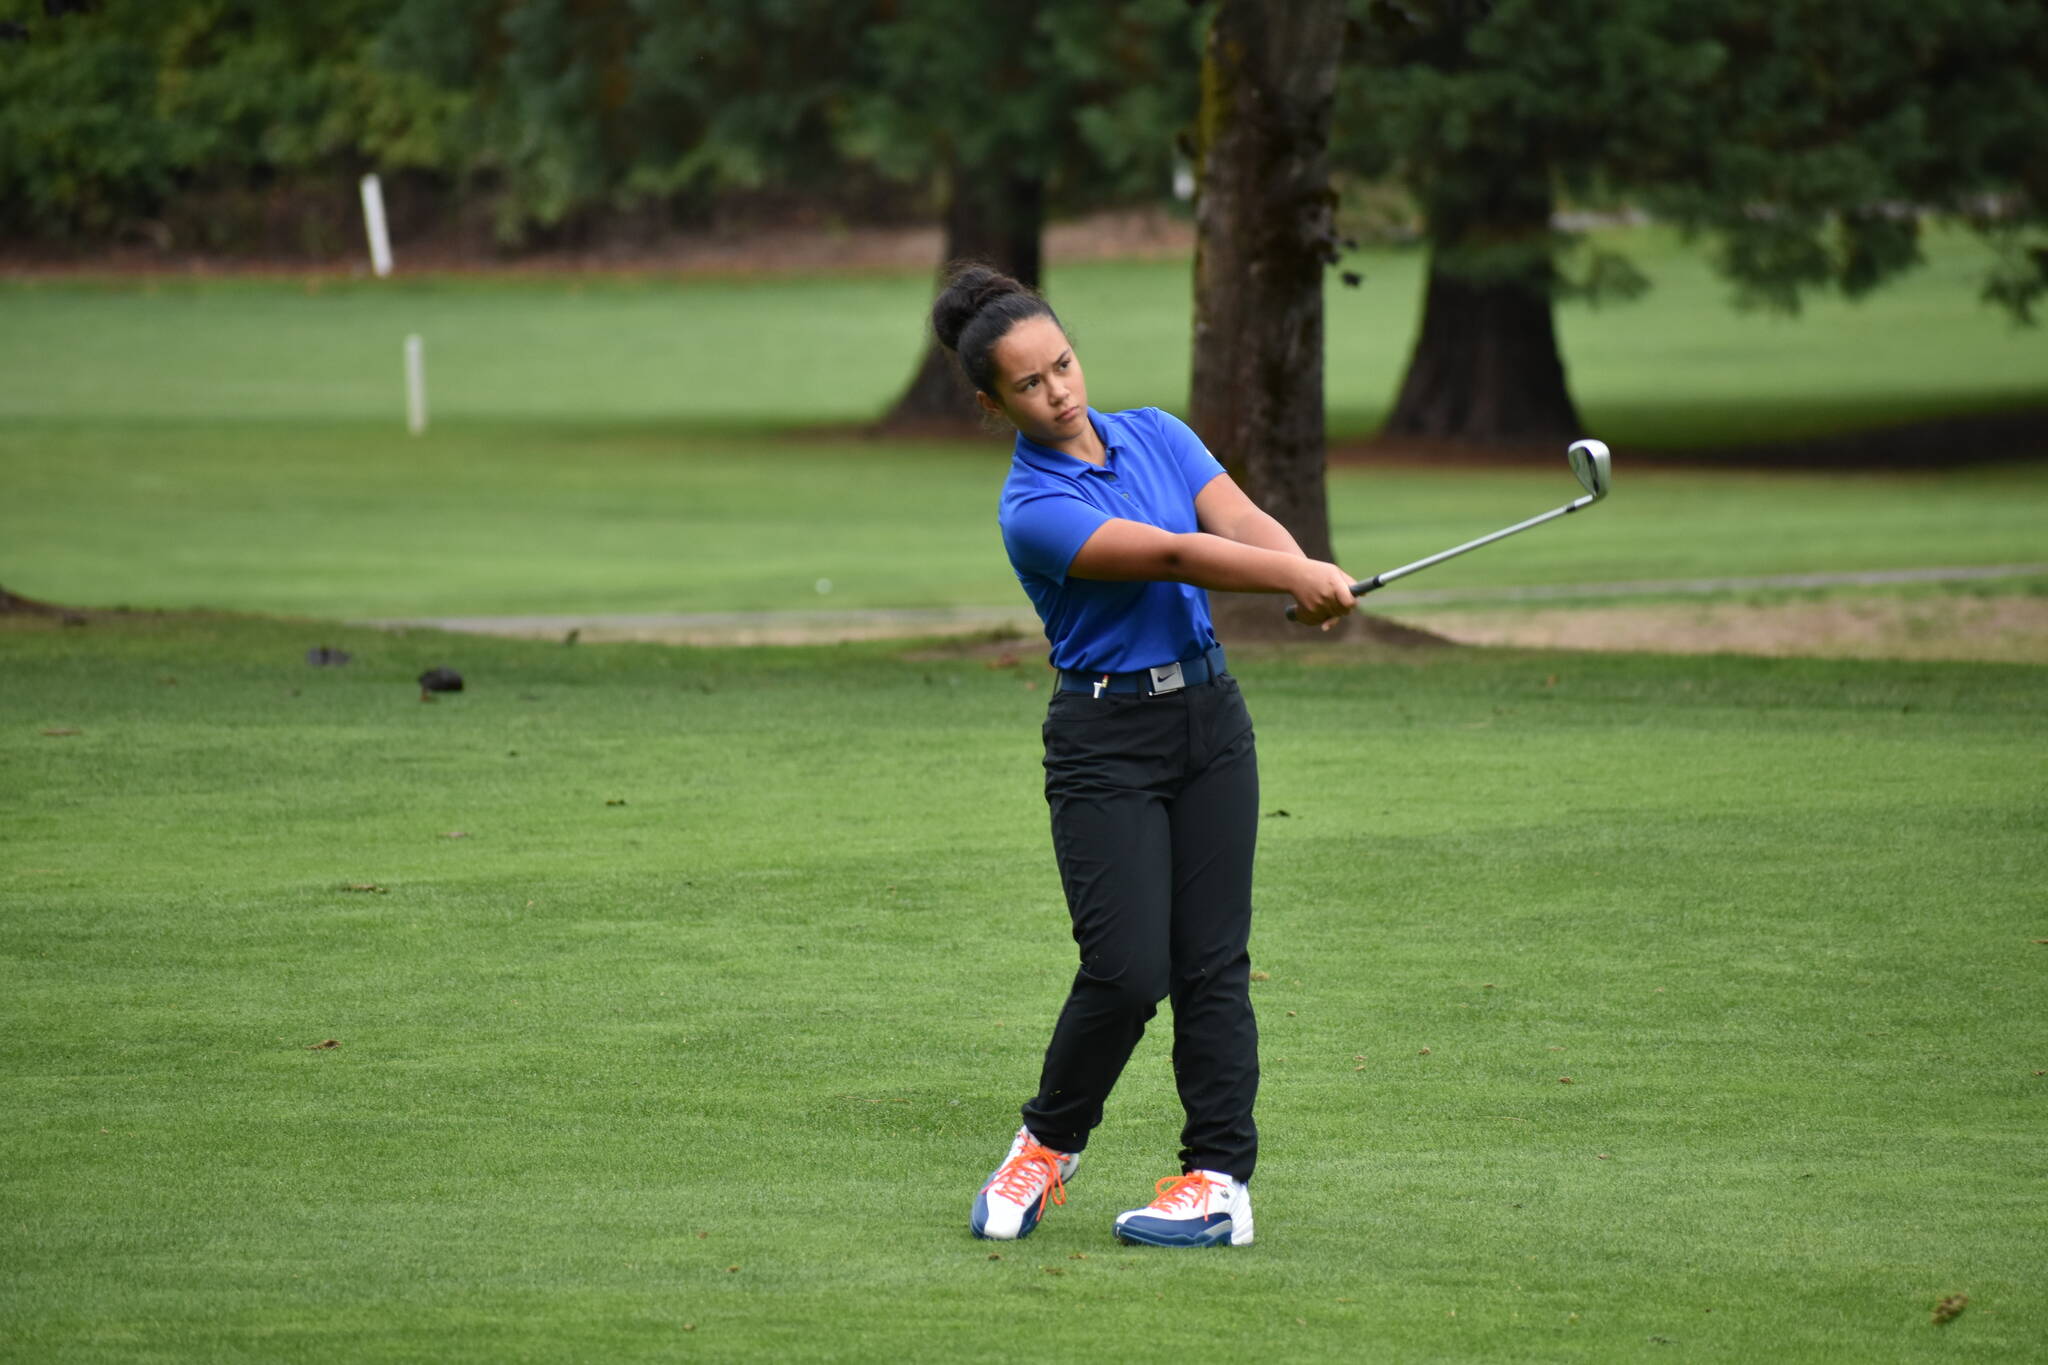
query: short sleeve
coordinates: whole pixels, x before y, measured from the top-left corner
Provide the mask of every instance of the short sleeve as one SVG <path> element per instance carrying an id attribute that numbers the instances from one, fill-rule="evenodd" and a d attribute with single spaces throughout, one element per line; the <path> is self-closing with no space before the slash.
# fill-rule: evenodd
<path id="1" fill-rule="evenodd" d="M 1162 444 L 1172 457 L 1175 465 L 1181 474 L 1190 498 L 1197 496 L 1224 468 L 1205 446 L 1193 430 L 1172 414 L 1155 408 L 1153 412 Z"/>
<path id="2" fill-rule="evenodd" d="M 1012 564 L 1020 571 L 1063 583 L 1074 556 L 1102 525 L 1113 517 L 1074 495 L 1049 491 L 1034 491 L 1005 502 L 1000 520 L 1003 539 Z"/>

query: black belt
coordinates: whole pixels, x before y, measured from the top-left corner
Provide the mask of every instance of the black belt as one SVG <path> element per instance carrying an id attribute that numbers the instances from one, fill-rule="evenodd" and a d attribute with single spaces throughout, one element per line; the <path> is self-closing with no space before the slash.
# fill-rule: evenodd
<path id="1" fill-rule="evenodd" d="M 1193 658 L 1161 667 L 1122 673 L 1094 674 L 1066 671 L 1060 673 L 1059 688 L 1064 691 L 1086 692 L 1099 697 L 1106 693 L 1150 695 L 1162 695 L 1179 691 L 1188 686 L 1207 682 L 1226 672 L 1223 647 L 1218 645 Z"/>

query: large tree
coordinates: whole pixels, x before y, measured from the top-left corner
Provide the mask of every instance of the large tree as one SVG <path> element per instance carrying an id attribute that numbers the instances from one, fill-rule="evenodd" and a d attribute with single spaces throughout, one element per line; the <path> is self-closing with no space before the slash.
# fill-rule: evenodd
<path id="1" fill-rule="evenodd" d="M 1333 560 L 1325 481 L 1324 292 L 1326 270 L 1337 258 L 1328 152 L 1332 106 L 1345 29 L 1344 0 L 1222 0 L 1214 9 L 1203 52 L 1200 108 L 1194 141 L 1197 180 L 1191 423 L 1252 499 L 1283 524 L 1311 557 Z M 1214 593 L 1218 622 L 1234 639 L 1290 631 L 1271 597 Z M 1383 639 L 1422 638 L 1419 633 L 1383 620 L 1360 617 L 1345 624 Z"/>
<path id="2" fill-rule="evenodd" d="M 1335 255 L 1328 150 L 1330 119 L 1344 26 L 1343 0 L 1222 0 L 1215 9 L 1203 54 L 1202 101 L 1195 140 L 1197 197 L 1190 421 L 1252 499 L 1288 528 L 1312 558 L 1332 558 L 1325 489 L 1324 276 Z"/>
<path id="3" fill-rule="evenodd" d="M 1712 237 L 1718 262 L 1745 300 L 1792 309 L 1805 289 L 1867 290 L 1916 263 L 1921 209 L 1954 212 L 2005 238 L 2044 218 L 2048 104 L 2038 73 L 2048 68 L 2048 12 L 2034 0 L 1704 0 L 1682 5 L 1647 0 L 1352 0 L 1361 38 L 1341 96 L 1344 158 L 1355 170 L 1397 174 L 1417 196 L 1431 259 L 1419 338 L 1387 428 L 1396 433 L 1483 440 L 1574 435 L 1578 421 L 1555 338 L 1552 304 L 1572 294 L 1635 291 L 1647 282 L 1621 257 L 1572 251 L 1574 237 L 1554 226 L 1560 194 L 1583 204 L 1640 204 Z M 2021 309 L 2041 290 L 2042 267 L 2017 240 L 1986 294 Z"/>

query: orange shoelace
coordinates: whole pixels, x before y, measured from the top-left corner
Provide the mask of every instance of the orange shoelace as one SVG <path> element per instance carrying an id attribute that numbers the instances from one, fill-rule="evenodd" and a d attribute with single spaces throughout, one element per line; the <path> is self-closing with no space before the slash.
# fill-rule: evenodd
<path id="1" fill-rule="evenodd" d="M 1027 1142 L 1023 1149 L 1005 1163 L 991 1179 L 986 1189 L 1019 1204 L 1026 1202 L 1041 1183 L 1045 1186 L 1039 1196 L 1038 1212 L 1042 1215 L 1048 1199 L 1054 1205 L 1063 1205 L 1065 1201 L 1064 1186 L 1057 1154 L 1042 1145 Z"/>
<path id="2" fill-rule="evenodd" d="M 1171 1211 L 1184 1204 L 1199 1207 L 1212 1187 L 1218 1184 L 1200 1171 L 1179 1176 L 1162 1178 L 1155 1183 L 1157 1196 L 1149 1207 L 1163 1211 Z"/>

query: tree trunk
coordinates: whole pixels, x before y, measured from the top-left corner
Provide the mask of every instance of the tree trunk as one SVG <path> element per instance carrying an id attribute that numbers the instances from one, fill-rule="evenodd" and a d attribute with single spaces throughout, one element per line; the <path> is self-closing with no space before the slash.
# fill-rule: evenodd
<path id="1" fill-rule="evenodd" d="M 970 260 L 984 262 L 1034 288 L 1041 278 L 1044 213 L 1043 178 L 997 170 L 976 172 L 955 167 L 950 175 L 944 252 L 939 274 L 941 283 L 953 263 Z M 979 421 L 971 392 L 950 354 L 928 337 L 924 353 L 911 382 L 883 420 L 883 425 Z"/>
<path id="2" fill-rule="evenodd" d="M 1336 256 L 1327 144 L 1345 17 L 1344 0 L 1221 0 L 1206 38 L 1195 152 L 1197 179 L 1191 424 L 1253 501 L 1286 527 L 1310 557 L 1333 560 L 1325 483 L 1324 272 Z M 1220 632 L 1232 638 L 1331 638 L 1341 631 L 1311 632 L 1285 622 L 1282 603 L 1271 595 L 1218 593 L 1210 595 Z M 1382 639 L 1413 638 L 1418 634 L 1388 622 L 1354 616 L 1344 624 Z"/>
<path id="3" fill-rule="evenodd" d="M 1482 203 L 1461 209 L 1430 208 L 1432 255 L 1421 330 L 1398 398 L 1384 429 L 1389 434 L 1488 442 L 1572 439 L 1582 433 L 1557 345 L 1553 314 L 1554 269 L 1550 252 L 1551 193 L 1546 175 L 1538 174 L 1495 181 Z M 1483 252 L 1491 269 L 1472 270 L 1474 257 Z"/>

